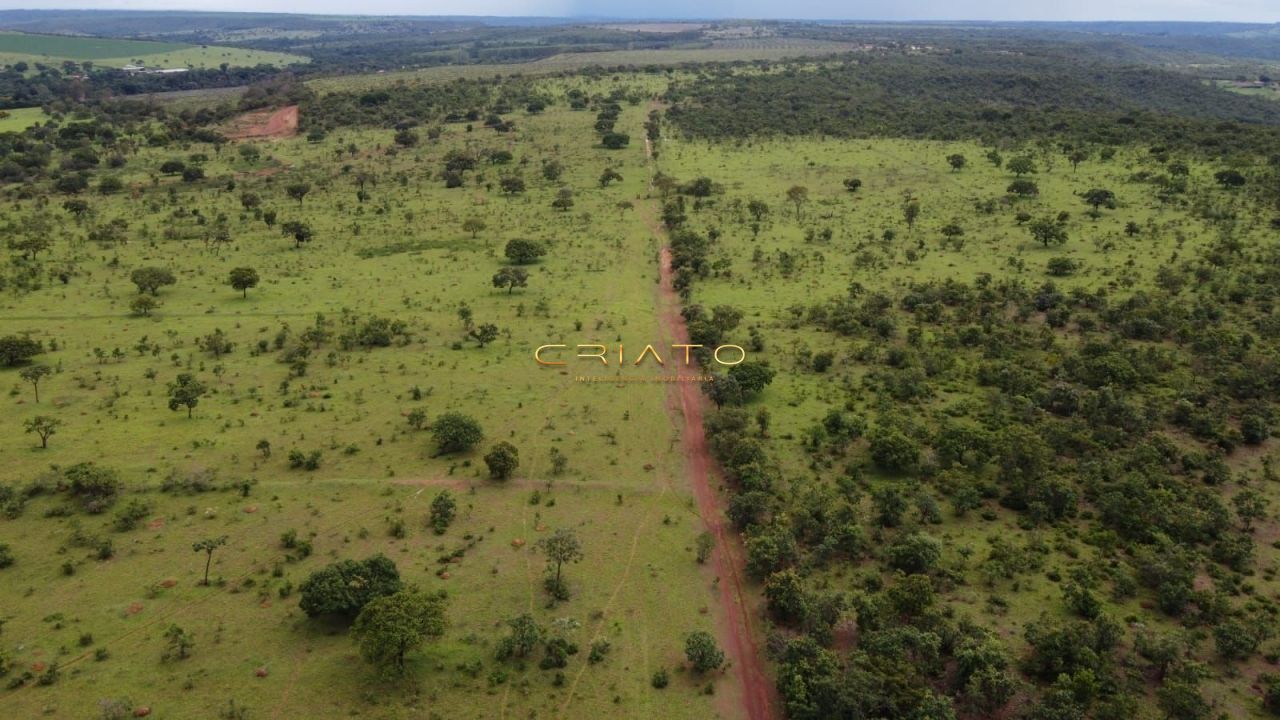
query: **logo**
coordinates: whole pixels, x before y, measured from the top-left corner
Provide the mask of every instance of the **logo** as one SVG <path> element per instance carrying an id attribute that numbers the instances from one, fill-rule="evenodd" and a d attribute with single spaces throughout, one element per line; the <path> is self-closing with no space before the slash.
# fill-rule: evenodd
<path id="1" fill-rule="evenodd" d="M 574 360 L 591 363 L 597 360 L 607 367 L 614 363 L 620 367 L 625 365 L 638 366 L 647 361 L 665 367 L 668 361 L 688 368 L 693 365 L 693 351 L 706 346 L 698 344 L 671 344 L 666 359 L 653 344 L 645 345 L 632 361 L 621 343 L 614 348 L 601 344 L 577 344 L 574 350 Z M 535 361 L 542 366 L 565 366 L 569 362 L 564 359 L 569 352 L 567 344 L 546 344 L 537 348 L 533 354 Z M 746 353 L 741 346 L 726 344 L 715 347 L 711 354 L 714 363 L 725 366 L 737 365 L 745 361 Z"/>

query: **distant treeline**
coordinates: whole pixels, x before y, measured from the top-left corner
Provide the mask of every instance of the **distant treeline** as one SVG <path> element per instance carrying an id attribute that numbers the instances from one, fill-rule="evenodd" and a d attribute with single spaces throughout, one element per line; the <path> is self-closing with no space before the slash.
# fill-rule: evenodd
<path id="1" fill-rule="evenodd" d="M 92 103 L 116 97 L 175 91 L 245 86 L 278 76 L 282 71 L 269 65 L 261 65 L 253 68 L 193 69 L 183 73 L 161 74 L 135 74 L 112 68 L 84 67 L 44 67 L 34 72 L 22 62 L 0 70 L 0 108 L 15 108 L 47 105 L 54 102 Z"/>
<path id="2" fill-rule="evenodd" d="M 1173 147 L 1195 147 L 1215 154 L 1275 152 L 1280 146 L 1280 103 L 1227 93 L 1188 76 L 1148 67 L 1077 61 L 1066 48 L 1021 50 L 971 50 L 942 53 L 867 53 L 839 64 L 814 67 L 796 63 L 763 66 L 766 71 L 746 73 L 723 69 L 671 88 L 669 119 L 686 134 L 717 138 L 762 135 L 820 135 L 840 137 L 907 137 L 944 139 L 973 138 L 996 145 L 1054 136 L 1076 141 L 1112 145 L 1134 142 L 1154 142 Z"/>

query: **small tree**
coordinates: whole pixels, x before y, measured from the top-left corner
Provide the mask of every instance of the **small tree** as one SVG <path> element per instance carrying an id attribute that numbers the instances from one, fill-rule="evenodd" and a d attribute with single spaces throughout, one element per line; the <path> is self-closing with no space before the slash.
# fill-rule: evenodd
<path id="1" fill-rule="evenodd" d="M 162 656 L 164 660 L 183 659 L 188 657 L 194 645 L 194 636 L 175 624 L 171 624 L 164 634 L 166 642 L 166 650 Z"/>
<path id="2" fill-rule="evenodd" d="M 288 185 L 286 188 L 286 192 L 290 198 L 298 201 L 301 206 L 305 197 L 311 190 L 311 186 L 309 183 L 301 182 Z"/>
<path id="3" fill-rule="evenodd" d="M 180 373 L 175 381 L 168 383 L 169 399 L 168 404 L 171 411 L 177 410 L 178 407 L 186 407 L 188 411 L 188 418 L 192 417 L 194 408 L 198 405 L 199 400 L 207 391 L 205 384 L 196 379 L 191 373 Z"/>
<path id="4" fill-rule="evenodd" d="M 552 597 L 552 602 L 568 599 L 567 588 L 562 578 L 563 565 L 581 561 L 584 557 L 581 543 L 573 529 L 561 528 L 550 536 L 539 541 L 537 545 L 546 555 L 548 576 L 546 586 Z"/>
<path id="5" fill-rule="evenodd" d="M 489 470 L 491 479 L 500 480 L 505 480 L 511 477 L 519 465 L 518 449 L 509 442 L 503 441 L 493 446 L 489 453 L 484 456 L 484 460 Z"/>
<path id="6" fill-rule="evenodd" d="M 224 535 L 218 537 L 205 539 L 198 541 L 192 545 L 193 551 L 198 552 L 204 552 L 206 555 L 206 564 L 203 579 L 201 585 L 209 586 L 209 573 L 211 564 L 212 556 L 216 549 L 226 545 L 228 538 Z"/>
<path id="7" fill-rule="evenodd" d="M 599 183 L 601 187 L 607 187 L 614 181 L 623 181 L 623 176 L 611 167 L 606 167 L 602 172 L 599 178 Z"/>
<path id="8" fill-rule="evenodd" d="M 24 424 L 26 433 L 35 433 L 41 438 L 41 449 L 47 448 L 47 444 L 50 437 L 56 433 L 58 429 L 63 423 L 60 419 L 42 415 L 38 415 L 25 421 Z"/>
<path id="9" fill-rule="evenodd" d="M 444 534 L 456 515 L 456 503 L 450 491 L 446 489 L 439 492 L 434 498 L 431 504 L 429 523 L 436 534 Z"/>
<path id="10" fill-rule="evenodd" d="M 0 337 L 0 366 L 11 367 L 21 365 L 44 351 L 41 342 L 24 335 L 9 335 Z"/>
<path id="11" fill-rule="evenodd" d="M 42 380 L 52 374 L 52 369 L 45 365 L 40 365 L 36 364 L 22 369 L 19 374 L 21 378 L 33 386 L 34 399 L 37 404 L 39 403 L 39 385 Z"/>
<path id="12" fill-rule="evenodd" d="M 260 279 L 258 273 L 254 268 L 246 267 L 239 267 L 231 270 L 229 276 L 229 283 L 234 289 L 242 291 L 243 297 L 247 297 L 247 290 L 256 287 L 259 283 Z"/>
<path id="13" fill-rule="evenodd" d="M 547 252 L 542 244 L 535 241 L 524 239 L 511 239 L 505 246 L 504 254 L 513 263 L 522 265 L 534 263 Z"/>
<path id="14" fill-rule="evenodd" d="M 492 283 L 495 288 L 507 288 L 510 295 L 516 287 L 527 287 L 528 276 L 528 272 L 522 268 L 503 267 L 492 277 Z"/>
<path id="15" fill-rule="evenodd" d="M 462 229 L 466 232 L 470 234 L 473 239 L 477 238 L 478 233 L 483 231 L 487 228 L 487 224 L 482 219 L 476 218 L 469 218 L 462 223 Z"/>
<path id="16" fill-rule="evenodd" d="M 295 248 L 300 248 L 303 243 L 310 242 L 313 238 L 313 231 L 306 223 L 298 221 L 287 221 L 281 225 L 282 236 L 291 237 L 295 240 Z"/>
<path id="17" fill-rule="evenodd" d="M 468 334 L 475 340 L 481 349 L 496 339 L 499 335 L 499 331 L 496 325 L 489 323 L 485 323 L 471 329 Z"/>
<path id="18" fill-rule="evenodd" d="M 1024 155 L 1010 159 L 1007 164 L 1007 169 L 1018 177 L 1030 174 L 1034 174 L 1038 171 L 1034 160 L 1029 156 Z"/>
<path id="19" fill-rule="evenodd" d="M 140 295 L 133 298 L 130 303 L 130 308 L 132 313 L 139 316 L 148 317 L 161 303 L 153 297 L 148 295 Z"/>
<path id="20" fill-rule="evenodd" d="M 699 673 L 704 673 L 720 668 L 724 662 L 724 654 L 711 634 L 705 631 L 694 631 L 686 637 L 685 651 L 686 657 L 695 671 Z"/>
<path id="21" fill-rule="evenodd" d="M 176 280 L 173 274 L 167 269 L 155 267 L 136 268 L 130 275 L 131 281 L 137 286 L 139 293 L 147 292 L 153 295 L 157 295 L 159 287 L 176 284 Z"/>
<path id="22" fill-rule="evenodd" d="M 809 190 L 803 186 L 795 185 L 788 189 L 786 193 L 787 200 L 795 206 L 795 213 L 797 220 L 801 220 L 803 205 L 807 202 Z"/>
<path id="23" fill-rule="evenodd" d="M 384 672 L 398 674 L 404 671 L 406 653 L 431 638 L 441 637 L 445 628 L 446 595 L 442 592 L 427 593 L 410 586 L 392 595 L 374 599 L 363 607 L 352 628 L 352 634 L 366 660 L 379 666 Z"/>
<path id="24" fill-rule="evenodd" d="M 913 229 L 914 225 L 918 218 L 921 212 L 921 207 L 919 201 L 915 199 L 910 199 L 903 204 L 903 216 L 909 230 Z"/>
<path id="25" fill-rule="evenodd" d="M 1054 218 L 1044 217 L 1032 221 L 1028 227 L 1032 237 L 1046 247 L 1064 245 L 1068 238 L 1065 227 Z"/>
<path id="26" fill-rule="evenodd" d="M 967 163 L 966 157 L 962 154 L 956 153 L 947 156 L 947 161 L 953 171 L 958 171 L 964 168 Z"/>
<path id="27" fill-rule="evenodd" d="M 483 431 L 479 423 L 474 419 L 464 414 L 456 412 L 447 412 L 438 417 L 432 425 L 431 429 L 437 448 L 437 455 L 468 451 L 483 439 Z"/>
<path id="28" fill-rule="evenodd" d="M 1116 200 L 1115 195 L 1112 191 L 1101 188 L 1093 188 L 1086 192 L 1083 197 L 1084 201 L 1090 206 L 1096 215 L 1100 207 L 1104 206 L 1110 209 L 1114 209 Z"/>

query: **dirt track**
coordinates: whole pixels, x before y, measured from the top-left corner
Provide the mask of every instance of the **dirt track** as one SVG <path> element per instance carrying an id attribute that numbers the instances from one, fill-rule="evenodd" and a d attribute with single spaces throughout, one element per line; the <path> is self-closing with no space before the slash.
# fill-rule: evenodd
<path id="1" fill-rule="evenodd" d="M 703 410 L 707 402 L 698 383 L 672 383 L 667 385 L 667 409 L 679 428 L 687 472 L 705 528 L 715 539 L 715 548 L 711 556 L 721 606 L 720 633 L 724 649 L 742 688 L 743 716 L 751 720 L 775 720 L 781 717 L 777 707 L 775 690 L 767 675 L 752 619 L 753 612 L 745 586 L 745 552 L 738 534 L 725 524 L 725 503 L 716 486 L 722 484 L 723 476 L 707 445 L 703 424 Z M 674 288 L 670 248 L 663 244 L 660 256 L 660 280 L 658 292 L 659 324 L 670 343 L 688 343 L 688 335 L 677 292 Z M 650 216 L 647 220 L 652 234 L 662 240 L 664 230 Z M 645 156 L 652 162 L 652 145 L 645 137 Z"/>

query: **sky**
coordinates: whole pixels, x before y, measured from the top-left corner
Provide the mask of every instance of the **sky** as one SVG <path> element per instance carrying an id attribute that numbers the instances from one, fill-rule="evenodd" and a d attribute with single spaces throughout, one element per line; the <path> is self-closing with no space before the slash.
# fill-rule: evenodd
<path id="1" fill-rule="evenodd" d="M 326 13 L 333 14 L 476 15 L 566 17 L 667 18 L 744 18 L 894 20 L 1165 20 L 1196 21 L 1280 22 L 1280 0 L 700 0 L 694 3 L 687 0 L 563 0 L 364 0 L 356 4 L 346 0 L 309 0 L 304 4 L 293 0 L 0 0 L 0 9 L 163 9 Z"/>

